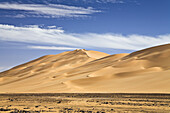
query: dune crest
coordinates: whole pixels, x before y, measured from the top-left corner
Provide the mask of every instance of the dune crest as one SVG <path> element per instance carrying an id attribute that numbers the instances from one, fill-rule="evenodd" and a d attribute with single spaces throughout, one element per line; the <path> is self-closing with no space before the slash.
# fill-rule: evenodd
<path id="1" fill-rule="evenodd" d="M 88 50 L 82 49 L 76 49 L 78 50 L 64 52 L 56 55 L 47 55 L 34 60 L 29 62 L 15 67 L 9 70 L 0 73 L 0 92 L 2 93 L 6 92 L 11 93 L 70 93 L 79 93 L 83 92 L 90 93 L 149 93 L 170 93 L 170 44 L 163 45 L 157 46 L 134 52 L 130 54 L 126 53 L 110 55 L 102 52 Z"/>

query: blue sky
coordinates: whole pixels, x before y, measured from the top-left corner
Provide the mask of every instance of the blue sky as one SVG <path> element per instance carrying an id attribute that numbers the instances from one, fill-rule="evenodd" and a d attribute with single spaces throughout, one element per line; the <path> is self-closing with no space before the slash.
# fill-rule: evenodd
<path id="1" fill-rule="evenodd" d="M 73 50 L 77 48 L 84 48 L 90 50 L 95 50 L 105 52 L 110 54 L 123 53 L 127 53 L 142 49 L 148 47 L 169 43 L 170 41 L 170 0 L 68 0 L 20 0 L 1 0 L 0 5 L 0 71 L 8 69 L 11 67 L 18 65 L 47 54 L 57 54 L 64 51 Z"/>

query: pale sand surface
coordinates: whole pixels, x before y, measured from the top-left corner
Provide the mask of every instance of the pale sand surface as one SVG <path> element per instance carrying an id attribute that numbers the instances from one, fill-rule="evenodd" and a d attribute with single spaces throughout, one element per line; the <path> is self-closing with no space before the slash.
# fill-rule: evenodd
<path id="1" fill-rule="evenodd" d="M 61 94 L 4 94 L 0 94 L 0 113 L 169 113 L 170 111 L 170 95 L 166 94 L 114 94 L 108 94 L 110 93 L 104 94 L 86 94 L 88 93 L 82 94 L 78 93 L 74 94 L 65 94 L 59 93 Z"/>
<path id="2" fill-rule="evenodd" d="M 167 45 L 163 45 L 145 49 L 130 54 L 124 53 L 120 54 L 110 55 L 100 52 L 81 49 L 82 50 L 69 51 L 55 55 L 47 55 L 27 63 L 18 66 L 4 72 L 0 73 L 0 93 L 84 93 L 146 93 L 170 93 L 170 44 L 165 44 Z"/>

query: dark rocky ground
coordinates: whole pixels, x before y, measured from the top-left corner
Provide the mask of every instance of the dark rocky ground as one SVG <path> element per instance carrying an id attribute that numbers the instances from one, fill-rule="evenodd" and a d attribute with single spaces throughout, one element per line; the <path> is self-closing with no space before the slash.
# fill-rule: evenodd
<path id="1" fill-rule="evenodd" d="M 46 113 L 50 112 L 59 113 L 111 113 L 113 112 L 120 113 L 170 113 L 170 94 L 120 94 L 100 93 L 101 94 L 95 93 L 73 93 L 60 93 L 56 94 L 0 94 L 0 113 L 39 113 L 43 112 Z"/>

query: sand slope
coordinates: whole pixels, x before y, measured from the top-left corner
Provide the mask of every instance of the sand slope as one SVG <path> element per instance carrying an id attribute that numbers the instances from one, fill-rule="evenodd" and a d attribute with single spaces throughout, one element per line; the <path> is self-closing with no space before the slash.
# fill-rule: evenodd
<path id="1" fill-rule="evenodd" d="M 19 66 L 13 68 L 7 71 L 0 73 L 0 93 L 13 92 L 33 92 L 42 93 L 46 92 L 50 93 L 59 92 L 65 92 L 69 93 L 74 92 L 94 92 L 98 93 L 102 92 L 117 93 L 170 93 L 170 44 L 163 45 L 149 48 L 128 54 L 124 53 L 120 54 L 110 55 L 100 52 L 95 51 L 79 50 L 65 52 L 57 55 L 48 55 Z"/>

